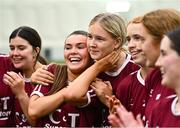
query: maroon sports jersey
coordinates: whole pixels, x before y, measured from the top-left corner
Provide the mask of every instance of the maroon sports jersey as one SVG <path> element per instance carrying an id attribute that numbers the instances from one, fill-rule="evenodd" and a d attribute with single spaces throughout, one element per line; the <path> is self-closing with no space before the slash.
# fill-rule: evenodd
<path id="1" fill-rule="evenodd" d="M 13 66 L 10 59 L 8 55 L 0 55 L 0 127 L 4 126 L 5 127 L 10 126 L 14 126 L 14 119 L 15 121 L 14 114 L 14 96 L 9 86 L 4 84 L 3 79 L 3 75 L 8 71 L 14 70 Z"/>
<path id="2" fill-rule="evenodd" d="M 140 70 L 139 70 L 132 73 L 125 78 L 123 80 L 118 86 L 116 94 L 117 97 L 129 112 L 130 110 L 136 117 L 140 113 L 142 118 L 144 115 L 144 111 L 146 106 L 147 92 L 146 88 L 145 87 L 145 83 L 140 73 Z"/>
<path id="3" fill-rule="evenodd" d="M 120 68 L 115 72 L 108 72 L 102 73 L 97 77 L 105 81 L 110 81 L 111 84 L 113 89 L 113 92 L 116 96 L 117 89 L 119 85 L 125 77 L 126 77 L 131 73 L 138 70 L 140 67 L 131 60 L 131 55 L 127 54 L 127 56 L 124 62 Z M 107 109 L 106 107 L 102 110 L 103 112 L 103 119 L 104 117 L 103 122 L 104 122 L 103 125 L 105 126 L 109 125 L 107 117 L 108 117 L 109 113 L 108 107 Z"/>
<path id="4" fill-rule="evenodd" d="M 114 94 L 116 94 L 117 87 L 122 80 L 131 73 L 138 70 L 140 67 L 131 60 L 131 57 L 128 53 L 127 56 L 124 62 L 120 68 L 115 72 L 109 72 L 101 73 L 98 77 L 104 80 L 105 81 L 110 81 L 111 85 L 112 85 Z"/>
<path id="5" fill-rule="evenodd" d="M 89 90 L 87 94 L 91 101 L 92 102 L 88 105 L 84 107 L 77 107 L 68 103 L 65 103 L 59 106 L 55 111 L 48 115 L 38 120 L 37 126 L 44 127 L 56 127 L 54 126 L 63 127 L 91 127 L 96 126 L 96 127 L 101 125 L 102 117 L 101 109 L 102 109 L 101 105 L 102 105 L 92 90 Z M 51 85 L 47 86 L 38 85 L 33 92 L 32 95 L 44 96 L 51 88 Z M 49 71 L 53 73 L 54 73 L 54 66 L 52 65 L 51 64 L 48 68 Z"/>
<path id="6" fill-rule="evenodd" d="M 158 100 L 164 99 L 166 97 L 171 95 L 175 93 L 173 90 L 168 88 L 161 84 L 161 81 L 162 79 L 160 70 L 157 68 L 155 69 L 153 69 L 148 75 L 145 81 L 145 85 L 147 89 L 148 93 L 148 97 L 147 104 L 145 111 L 145 119 L 148 120 L 149 120 L 152 110 L 153 106 L 155 106 L 157 104 Z"/>
<path id="7" fill-rule="evenodd" d="M 151 116 L 148 124 L 150 124 L 147 126 L 152 127 L 180 127 L 180 110 L 177 110 L 176 108 L 176 104 L 178 100 L 178 96 L 177 98 L 176 95 L 172 95 L 168 97 L 159 101 L 155 107 L 153 108 Z"/>

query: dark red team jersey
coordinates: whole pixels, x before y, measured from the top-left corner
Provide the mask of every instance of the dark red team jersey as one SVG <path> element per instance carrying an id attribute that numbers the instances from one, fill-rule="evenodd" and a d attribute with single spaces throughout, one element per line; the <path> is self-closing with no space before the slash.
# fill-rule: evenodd
<path id="1" fill-rule="evenodd" d="M 178 100 L 178 96 L 177 98 L 176 95 L 172 95 L 168 97 L 161 100 L 157 103 L 155 107 L 153 107 L 152 113 L 150 117 L 150 119 L 148 125 L 150 127 L 180 127 L 180 110 L 177 110 L 176 108 L 176 104 Z"/>
<path id="2" fill-rule="evenodd" d="M 138 70 L 140 67 L 131 60 L 131 57 L 128 53 L 127 56 L 124 62 L 120 68 L 119 67 L 118 71 L 114 72 L 108 72 L 102 73 L 97 77 L 100 78 L 105 81 L 110 81 L 111 84 L 113 89 L 114 94 L 116 94 L 116 93 L 119 83 L 121 83 L 122 80 L 131 73 Z"/>
<path id="3" fill-rule="evenodd" d="M 108 72 L 102 73 L 97 77 L 105 81 L 110 81 L 111 84 L 113 89 L 113 92 L 116 96 L 117 89 L 119 85 L 125 77 L 126 77 L 131 73 L 138 70 L 140 67 L 131 60 L 131 57 L 128 53 L 127 56 L 124 62 L 120 68 L 115 72 Z M 108 117 L 109 113 L 108 107 L 107 109 L 106 107 L 102 110 L 103 112 L 103 119 L 104 117 L 103 121 L 104 119 L 103 123 L 104 121 L 103 125 L 105 126 L 109 125 L 107 117 Z"/>
<path id="4" fill-rule="evenodd" d="M 145 120 L 147 120 L 146 124 L 147 123 L 148 125 L 148 121 L 150 117 L 152 110 L 153 106 L 154 106 L 159 102 L 157 101 L 165 98 L 171 95 L 176 93 L 171 89 L 170 89 L 165 86 L 161 84 L 161 81 L 162 79 L 160 70 L 157 68 L 155 69 L 153 69 L 147 76 L 145 81 L 145 85 L 147 89 L 148 93 L 147 105 L 145 111 Z"/>
<path id="5" fill-rule="evenodd" d="M 102 118 L 102 112 L 101 114 L 102 107 L 101 107 L 102 105 L 98 99 L 95 94 L 92 90 L 89 90 L 87 94 L 91 101 L 88 105 L 83 107 L 79 107 L 66 103 L 63 104 L 58 107 L 55 111 L 48 115 L 38 120 L 37 126 L 44 127 L 56 127 L 54 126 L 63 127 L 96 127 L 101 126 Z M 46 86 L 38 85 L 33 92 L 32 95 L 45 96 L 43 95 L 50 91 L 51 87 L 52 86 Z M 49 65 L 48 70 L 49 71 L 52 73 L 54 73 L 54 69 L 55 69 L 53 65 Z"/>
<path id="6" fill-rule="evenodd" d="M 3 76 L 7 71 L 11 71 L 14 70 L 13 66 L 10 59 L 8 55 L 0 55 L 0 127 L 16 126 L 13 124 L 15 124 L 14 111 L 15 113 L 14 106 L 14 98 L 15 98 L 9 86 L 4 84 L 3 81 Z"/>
<path id="7" fill-rule="evenodd" d="M 125 108 L 129 111 L 131 111 L 136 117 L 140 113 L 142 118 L 144 116 L 145 106 L 146 108 L 147 91 L 145 87 L 145 83 L 140 73 L 140 70 L 139 70 L 132 73 L 122 80 L 123 81 L 119 83 L 118 86 L 116 94 L 117 97 Z"/>

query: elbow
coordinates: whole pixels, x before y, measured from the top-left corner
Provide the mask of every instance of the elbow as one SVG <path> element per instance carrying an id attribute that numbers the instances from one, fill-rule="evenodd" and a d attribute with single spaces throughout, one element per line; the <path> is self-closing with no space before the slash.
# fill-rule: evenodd
<path id="1" fill-rule="evenodd" d="M 65 101 L 76 101 L 74 100 L 81 98 L 77 95 L 75 95 L 71 93 L 69 93 L 64 96 Z"/>
<path id="2" fill-rule="evenodd" d="M 35 121 L 39 118 L 38 113 L 35 109 L 30 106 L 29 105 L 28 112 L 29 118 L 33 121 Z"/>

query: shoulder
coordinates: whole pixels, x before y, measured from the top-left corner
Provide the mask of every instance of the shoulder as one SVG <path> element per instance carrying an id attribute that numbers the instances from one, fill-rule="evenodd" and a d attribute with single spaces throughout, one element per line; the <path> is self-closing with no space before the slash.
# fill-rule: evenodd
<path id="1" fill-rule="evenodd" d="M 171 95 L 158 101 L 154 108 L 154 110 L 159 111 L 160 110 L 164 110 L 170 108 L 172 103 L 173 102 L 176 97 L 177 99 L 176 95 Z"/>
<path id="2" fill-rule="evenodd" d="M 161 79 L 161 73 L 159 69 L 160 68 L 157 68 L 153 69 L 147 74 L 146 81 L 150 81 L 154 79 L 158 79 L 157 78 Z"/>
<path id="3" fill-rule="evenodd" d="M 0 54 L 0 62 L 5 62 L 3 63 L 7 62 L 10 62 L 10 56 L 6 54 Z"/>
<path id="4" fill-rule="evenodd" d="M 120 93 L 124 92 L 127 92 L 128 89 L 129 91 L 129 89 L 132 85 L 135 79 L 137 79 L 137 71 L 135 71 L 125 77 L 122 81 L 118 83 L 117 89 L 117 93 L 122 92 Z"/>
<path id="5" fill-rule="evenodd" d="M 62 69 L 66 70 L 67 66 L 66 65 L 62 65 L 54 63 L 51 63 L 47 65 L 47 70 L 51 72 L 51 73 L 55 73 L 58 69 L 58 72 L 60 70 L 64 70 Z"/>

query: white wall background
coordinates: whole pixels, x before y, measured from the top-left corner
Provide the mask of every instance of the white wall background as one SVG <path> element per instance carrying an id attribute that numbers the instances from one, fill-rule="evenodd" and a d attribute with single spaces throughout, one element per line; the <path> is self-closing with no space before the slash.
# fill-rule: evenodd
<path id="1" fill-rule="evenodd" d="M 40 34 L 42 38 L 42 55 L 44 55 L 44 52 L 47 48 L 51 50 L 51 60 L 63 60 L 63 48 L 64 40 L 68 34 L 75 30 L 87 30 L 89 21 L 97 14 L 102 12 L 106 12 L 106 3 L 113 0 L 0 0 L 0 53 L 8 53 L 9 47 L 8 39 L 11 32 L 16 28 L 23 25 L 27 25 L 32 27 L 36 29 Z M 130 2 L 131 6 L 129 12 L 119 13 L 127 21 L 133 17 L 143 14 L 154 9 L 163 8 L 174 8 L 179 10 L 180 4 L 180 0 L 125 0 Z M 118 0 L 121 1 L 123 0 Z"/>

